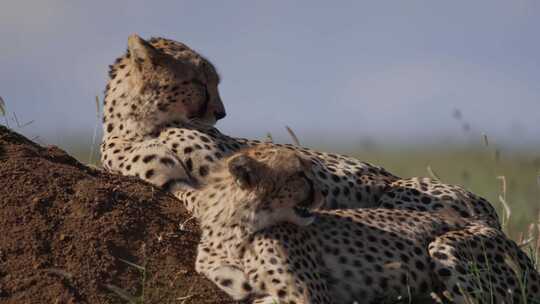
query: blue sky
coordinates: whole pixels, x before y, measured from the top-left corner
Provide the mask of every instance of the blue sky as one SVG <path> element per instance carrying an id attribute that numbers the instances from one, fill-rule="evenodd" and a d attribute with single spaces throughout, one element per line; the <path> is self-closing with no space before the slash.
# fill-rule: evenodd
<path id="1" fill-rule="evenodd" d="M 67 136 L 89 142 L 96 122 L 95 95 L 102 97 L 109 64 L 126 49 L 127 35 L 138 32 L 142 37 L 161 36 L 181 41 L 198 50 L 215 64 L 223 78 L 220 90 L 229 115 L 217 125 L 225 132 L 237 136 L 261 137 L 270 132 L 280 140 L 288 140 L 284 125 L 290 125 L 304 142 L 358 143 L 367 140 L 390 144 L 411 141 L 422 143 L 480 141 L 480 133 L 486 133 L 493 141 L 514 145 L 540 146 L 540 2 L 536 1 L 297 1 L 107 1 L 3 0 L 0 11 L 0 95 L 21 121 L 35 121 L 21 131 L 30 137 L 39 136 L 43 142 L 62 145 Z M 461 122 L 453 115 L 457 108 L 461 114 Z M 463 132 L 463 123 L 469 124 L 471 131 Z"/>

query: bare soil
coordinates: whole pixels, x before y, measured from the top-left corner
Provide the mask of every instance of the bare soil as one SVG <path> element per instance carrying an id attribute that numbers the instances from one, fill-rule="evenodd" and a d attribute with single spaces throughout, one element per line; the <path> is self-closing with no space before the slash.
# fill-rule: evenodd
<path id="1" fill-rule="evenodd" d="M 0 303 L 162 303 L 233 303 L 209 281 L 195 272 L 194 261 L 199 234 L 197 224 L 174 197 L 138 179 L 110 174 L 87 167 L 56 147 L 42 147 L 0 125 Z M 179 225 L 186 222 L 182 230 Z"/>

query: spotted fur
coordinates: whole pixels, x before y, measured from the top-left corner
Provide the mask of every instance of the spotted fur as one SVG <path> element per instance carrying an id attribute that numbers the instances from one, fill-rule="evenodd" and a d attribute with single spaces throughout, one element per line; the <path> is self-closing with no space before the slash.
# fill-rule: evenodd
<path id="1" fill-rule="evenodd" d="M 207 176 L 215 162 L 243 148 L 260 144 L 260 141 L 229 137 L 212 127 L 217 120 L 225 116 L 225 111 L 218 92 L 219 77 L 213 65 L 203 57 L 182 43 L 162 38 L 152 38 L 148 42 L 133 34 L 128 41 L 128 51 L 111 66 L 109 82 L 105 93 L 104 110 L 104 136 L 101 148 L 103 166 L 107 170 L 125 175 L 137 176 L 178 195 L 188 181 L 199 181 Z M 322 208 L 333 209 L 375 207 L 396 208 L 423 211 L 433 211 L 450 210 L 465 218 L 483 217 L 499 228 L 497 214 L 488 202 L 459 187 L 441 184 L 429 179 L 401 179 L 382 168 L 347 156 L 321 152 L 293 145 L 269 144 L 273 147 L 292 150 L 312 162 L 314 174 L 321 185 L 325 201 Z"/>
<path id="2" fill-rule="evenodd" d="M 527 256 L 498 229 L 492 227 L 483 220 L 467 220 L 446 212 L 425 212 L 413 210 L 374 208 L 373 209 L 315 210 L 324 203 L 323 187 L 313 174 L 313 163 L 307 162 L 303 155 L 286 149 L 259 146 L 226 158 L 195 190 L 185 192 L 180 199 L 194 206 L 202 228 L 202 237 L 198 252 L 196 268 L 237 300 L 255 297 L 257 303 L 378 303 L 400 299 L 413 303 L 434 293 L 441 299 L 455 303 L 469 303 L 472 299 L 484 303 L 522 303 L 524 296 L 531 304 L 540 299 L 540 277 Z"/>

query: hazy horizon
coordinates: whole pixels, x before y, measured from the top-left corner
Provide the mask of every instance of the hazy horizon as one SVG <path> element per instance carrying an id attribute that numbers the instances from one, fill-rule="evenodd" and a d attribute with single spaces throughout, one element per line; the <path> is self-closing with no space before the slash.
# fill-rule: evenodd
<path id="1" fill-rule="evenodd" d="M 213 2 L 164 1 L 154 5 L 143 1 L 95 1 L 89 2 L 8 0 L 3 3 L 0 12 L 0 37 L 4 43 L 0 51 L 0 94 L 6 102 L 9 113 L 15 112 L 21 123 L 35 121 L 20 131 L 31 138 L 38 136 L 44 143 L 61 145 L 70 137 L 90 142 L 96 121 L 95 96 L 102 98 L 109 64 L 125 50 L 128 35 L 135 32 L 145 37 L 162 36 L 184 42 L 208 57 L 217 67 L 223 77 L 220 89 L 229 115 L 216 126 L 224 132 L 236 136 L 263 138 L 269 131 L 277 141 L 291 142 L 284 125 L 291 126 L 305 144 L 396 145 L 409 143 L 459 145 L 481 143 L 485 133 L 494 144 L 521 147 L 540 147 L 540 41 L 536 38 L 540 27 L 540 3 L 533 1 L 457 1 L 441 3 L 418 1 L 391 4 L 384 1 L 353 2 L 340 6 L 321 1 L 297 2 L 234 1 L 225 3 Z"/>

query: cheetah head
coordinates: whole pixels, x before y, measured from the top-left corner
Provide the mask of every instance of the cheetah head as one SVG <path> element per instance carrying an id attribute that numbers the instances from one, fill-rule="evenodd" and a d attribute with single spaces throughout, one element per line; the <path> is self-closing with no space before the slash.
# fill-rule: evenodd
<path id="1" fill-rule="evenodd" d="M 134 34 L 128 38 L 128 53 L 111 66 L 110 79 L 106 93 L 105 120 L 131 120 L 146 123 L 153 126 L 175 122 L 196 122 L 201 125 L 213 126 L 217 121 L 225 116 L 225 110 L 218 91 L 219 77 L 213 65 L 207 60 L 184 44 L 172 40 L 161 38 L 153 38 L 147 41 Z"/>
<path id="2" fill-rule="evenodd" d="M 202 222 L 220 223 L 231 226 L 244 228 L 244 231 L 255 232 L 274 225 L 280 222 L 287 222 L 302 226 L 310 225 L 315 217 L 311 211 L 321 206 L 323 202 L 323 197 L 320 191 L 321 187 L 313 174 L 311 161 L 306 159 L 292 151 L 282 148 L 274 148 L 264 145 L 236 153 L 223 161 L 222 166 L 204 187 L 212 190 L 210 196 L 200 197 L 204 205 L 199 213 Z"/>

